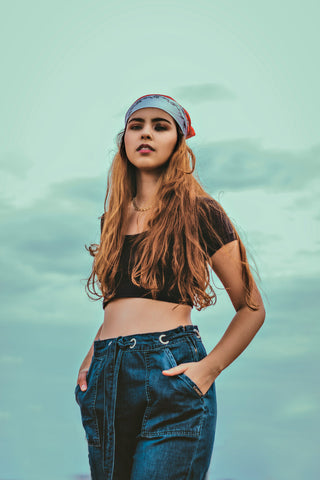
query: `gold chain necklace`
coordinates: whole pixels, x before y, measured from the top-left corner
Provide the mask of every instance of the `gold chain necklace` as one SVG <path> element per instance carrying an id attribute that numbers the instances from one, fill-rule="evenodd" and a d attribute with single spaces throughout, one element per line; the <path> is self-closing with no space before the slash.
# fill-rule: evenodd
<path id="1" fill-rule="evenodd" d="M 152 206 L 147 208 L 139 208 L 136 203 L 135 197 L 133 197 L 132 200 L 133 205 L 136 211 L 140 211 L 141 212 L 146 211 L 152 208 Z"/>

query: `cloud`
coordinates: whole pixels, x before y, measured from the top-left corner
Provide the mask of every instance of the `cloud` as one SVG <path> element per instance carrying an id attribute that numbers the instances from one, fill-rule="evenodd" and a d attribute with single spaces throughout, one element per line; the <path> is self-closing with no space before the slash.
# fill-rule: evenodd
<path id="1" fill-rule="evenodd" d="M 67 316 L 66 310 L 72 307 L 74 316 L 78 315 L 73 305 L 85 305 L 91 309 L 84 287 L 92 266 L 92 258 L 85 249 L 85 244 L 98 243 L 100 234 L 100 216 L 102 212 L 106 186 L 104 179 L 92 177 L 69 180 L 53 184 L 44 197 L 33 204 L 22 208 L 15 207 L 6 202 L 2 214 L 2 225 L 0 233 L 0 240 L 3 247 L 0 254 L 1 269 L 5 273 L 0 292 L 4 318 L 12 320 L 41 319 L 49 315 L 51 321 L 60 317 Z M 288 309 L 293 304 L 292 316 L 305 315 L 309 308 L 313 313 L 313 303 L 318 298 L 313 286 L 318 282 L 317 278 L 302 278 L 301 274 L 287 279 L 282 276 L 274 279 L 278 287 L 271 301 L 279 303 L 277 316 L 287 318 Z M 252 242 L 256 248 L 263 245 L 281 241 L 277 234 L 255 230 L 252 234 Z M 281 345 L 275 340 L 270 347 L 276 355 L 281 354 Z M 61 309 L 47 306 L 63 304 L 65 311 L 61 313 Z M 308 348 L 301 338 L 298 350 Z M 301 255 L 311 256 L 306 250 Z M 225 180 L 229 181 L 221 166 Z M 265 255 L 271 255 L 268 250 Z M 300 299 L 305 299 L 303 304 Z"/>
<path id="2" fill-rule="evenodd" d="M 320 203 L 320 192 L 313 189 L 311 190 L 307 189 L 301 194 L 296 193 L 294 198 L 288 205 L 283 207 L 286 210 L 290 213 L 293 211 L 300 210 L 310 213 L 312 212 L 312 217 L 316 220 L 320 220 L 320 211 L 319 207 Z M 319 213 L 313 213 L 317 211 Z"/>
<path id="3" fill-rule="evenodd" d="M 37 287 L 38 281 L 29 285 L 25 279 L 35 273 L 79 274 L 81 267 L 87 266 L 84 259 L 87 255 L 84 245 L 96 240 L 100 225 L 99 215 L 103 212 L 96 207 L 101 201 L 98 179 L 80 179 L 53 185 L 47 195 L 42 201 L 27 207 L 18 209 L 8 205 L 6 213 L 3 217 L 0 237 L 2 245 L 7 246 L 3 251 L 1 261 L 9 277 L 7 285 L 13 280 L 17 289 L 27 289 Z M 87 236 L 89 230 L 94 237 Z M 89 225 L 90 221 L 94 225 Z"/>
<path id="4" fill-rule="evenodd" d="M 64 315 L 68 316 L 67 305 L 73 306 L 73 316 L 76 315 L 74 305 L 83 302 L 90 306 L 85 291 L 85 283 L 91 271 L 92 259 L 84 246 L 99 242 L 100 226 L 99 217 L 102 213 L 105 188 L 104 182 L 97 178 L 82 179 L 84 178 L 53 184 L 46 195 L 32 205 L 21 208 L 16 207 L 7 202 L 3 202 L 6 208 L 2 210 L 0 241 L 3 246 L 0 253 L 1 270 L 4 274 L 0 291 L 3 319 L 31 321 L 51 316 L 61 315 L 58 308 L 50 308 L 49 305 L 64 305 Z"/>
<path id="5" fill-rule="evenodd" d="M 216 191 L 225 189 L 233 191 L 261 188 L 272 192 L 299 191 L 320 176 L 320 164 L 319 159 L 320 145 L 316 145 L 304 151 L 296 152 L 263 148 L 257 141 L 246 139 L 229 141 L 213 142 L 200 145 L 193 148 L 197 161 L 196 167 L 202 183 L 207 190 Z"/>
<path id="6" fill-rule="evenodd" d="M 313 397 L 313 398 L 306 394 L 301 392 L 289 401 L 284 407 L 282 412 L 280 416 L 282 417 L 282 415 L 286 417 L 296 419 L 301 417 L 303 419 L 308 417 L 312 418 L 316 417 L 319 411 L 319 407 L 317 399 Z"/>
<path id="7" fill-rule="evenodd" d="M 58 202 L 58 204 L 80 209 L 83 204 L 94 204 L 95 206 L 99 204 L 101 200 L 101 196 L 106 193 L 106 183 L 103 187 L 103 179 L 97 177 L 85 178 L 80 178 L 65 180 L 51 185 L 47 201 L 50 202 Z"/>
<path id="8" fill-rule="evenodd" d="M 14 355 L 8 355 L 4 354 L 0 356 L 0 366 L 2 363 L 3 367 L 4 367 L 10 364 L 11 365 L 21 364 L 23 361 L 23 357 Z"/>
<path id="9" fill-rule="evenodd" d="M 288 277 L 282 275 L 264 280 L 270 284 L 272 283 L 272 297 L 272 301 L 275 308 L 278 320 L 284 320 L 285 324 L 281 323 L 287 327 L 290 318 L 297 320 L 290 320 L 290 336 L 296 331 L 300 331 L 301 336 L 301 322 L 302 317 L 304 322 L 303 327 L 304 334 L 309 337 L 311 331 L 307 327 L 308 325 L 314 329 L 318 329 L 320 326 L 315 320 L 317 319 L 317 308 L 319 304 L 319 300 L 320 280 L 318 275 L 302 275 L 297 272 L 297 275 Z M 297 321 L 293 326 L 292 321 Z"/>

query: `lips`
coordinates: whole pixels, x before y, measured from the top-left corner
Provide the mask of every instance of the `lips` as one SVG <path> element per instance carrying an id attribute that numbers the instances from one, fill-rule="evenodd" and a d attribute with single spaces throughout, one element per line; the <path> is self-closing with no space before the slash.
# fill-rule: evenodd
<path id="1" fill-rule="evenodd" d="M 150 145 L 146 144 L 142 144 L 137 148 L 137 152 L 138 151 L 142 149 L 148 149 L 154 151 L 154 150 Z"/>

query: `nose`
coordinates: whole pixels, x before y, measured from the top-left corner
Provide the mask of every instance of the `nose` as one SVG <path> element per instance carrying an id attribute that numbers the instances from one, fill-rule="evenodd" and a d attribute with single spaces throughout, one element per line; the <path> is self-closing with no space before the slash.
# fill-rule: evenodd
<path id="1" fill-rule="evenodd" d="M 150 138 L 151 132 L 151 126 L 150 126 L 147 124 L 146 124 L 142 126 L 141 133 L 141 138 L 148 137 Z"/>

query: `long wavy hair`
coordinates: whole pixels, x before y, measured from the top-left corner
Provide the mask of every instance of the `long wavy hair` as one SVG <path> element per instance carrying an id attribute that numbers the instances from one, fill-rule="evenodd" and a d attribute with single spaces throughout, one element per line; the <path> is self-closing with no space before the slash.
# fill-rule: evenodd
<path id="1" fill-rule="evenodd" d="M 201 241 L 201 233 L 199 229 L 200 220 L 204 223 L 207 231 L 222 245 L 221 238 L 209 221 L 205 205 L 198 204 L 197 197 L 207 197 L 213 200 L 215 208 L 223 215 L 227 215 L 222 206 L 205 191 L 194 175 L 196 159 L 191 149 L 187 144 L 180 128 L 175 121 L 178 135 L 177 142 L 172 154 L 164 165 L 158 180 L 158 187 L 155 197 L 155 208 L 146 223 L 147 234 L 134 239 L 135 253 L 131 275 L 132 283 L 150 291 L 153 299 L 164 288 L 166 267 L 170 258 L 172 273 L 168 286 L 169 292 L 177 285 L 181 298 L 180 304 L 185 304 L 189 298 L 198 311 L 216 303 L 217 297 L 211 285 L 210 270 L 210 258 Z M 116 279 L 125 233 L 125 222 L 129 205 L 136 193 L 136 182 L 135 167 L 127 158 L 124 141 L 125 128 L 117 136 L 116 142 L 118 150 L 113 159 L 107 178 L 107 189 L 104 203 L 103 224 L 99 245 L 94 243 L 85 247 L 94 258 L 91 273 L 86 284 L 86 293 L 92 300 L 103 299 L 108 302 L 115 296 L 117 284 Z M 234 226 L 230 220 L 239 246 L 243 281 L 246 293 L 245 300 L 248 307 L 252 310 L 256 310 L 260 307 L 253 302 L 253 288 L 254 282 L 247 258 L 246 250 Z M 101 293 L 97 292 L 96 285 Z"/>

